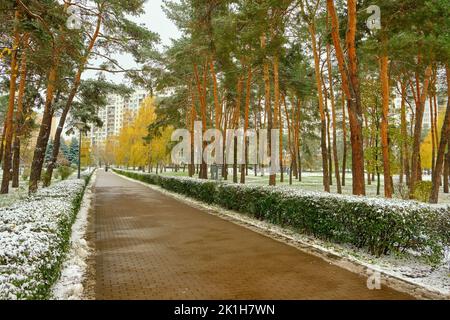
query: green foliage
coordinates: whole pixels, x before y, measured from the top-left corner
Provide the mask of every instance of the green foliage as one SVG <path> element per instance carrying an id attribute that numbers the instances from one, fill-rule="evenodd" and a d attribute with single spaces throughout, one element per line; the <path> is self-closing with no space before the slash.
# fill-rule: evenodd
<path id="1" fill-rule="evenodd" d="M 427 203 L 429 201 L 432 189 L 432 182 L 430 181 L 421 181 L 415 184 L 413 195 L 414 199 L 423 202 Z"/>
<path id="2" fill-rule="evenodd" d="M 73 165 L 77 165 L 78 164 L 78 160 L 79 144 L 78 139 L 77 139 L 74 137 L 71 142 L 68 149 L 68 153 L 67 158 Z"/>
<path id="3" fill-rule="evenodd" d="M 22 178 L 24 181 L 28 180 L 28 179 L 30 175 L 30 168 L 28 167 L 26 167 L 23 172 L 22 174 Z"/>
<path id="4" fill-rule="evenodd" d="M 57 170 L 58 174 L 61 179 L 61 180 L 65 180 L 73 173 L 73 169 L 71 167 L 67 166 L 59 166 Z"/>
<path id="5" fill-rule="evenodd" d="M 444 247 L 450 245 L 450 217 L 445 209 L 435 209 L 430 206 L 394 200 L 388 201 L 380 199 L 367 199 L 345 196 L 333 196 L 323 193 L 306 192 L 290 189 L 275 189 L 268 187 L 234 185 L 187 178 L 168 177 L 117 170 L 115 172 L 146 183 L 158 185 L 165 189 L 211 204 L 216 204 L 225 208 L 250 215 L 258 219 L 294 229 L 298 231 L 324 240 L 354 245 L 359 248 L 366 248 L 371 254 L 378 255 L 393 253 L 402 253 L 409 249 L 419 252 L 431 263 L 437 263 L 442 260 Z"/>
<path id="6" fill-rule="evenodd" d="M 51 161 L 53 149 L 53 140 L 49 140 L 49 142 L 48 142 L 45 154 L 45 161 L 46 163 L 50 161 Z"/>

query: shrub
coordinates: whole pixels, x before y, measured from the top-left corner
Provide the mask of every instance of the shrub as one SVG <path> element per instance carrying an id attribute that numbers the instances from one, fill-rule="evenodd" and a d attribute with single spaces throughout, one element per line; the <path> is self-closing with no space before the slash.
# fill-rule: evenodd
<path id="1" fill-rule="evenodd" d="M 251 186 L 228 184 L 190 178 L 167 177 L 119 170 L 113 170 L 118 173 L 147 183 L 161 186 L 165 189 L 209 203 L 213 203 L 228 209 L 247 214 L 259 219 L 283 226 L 288 226 L 302 233 L 312 235 L 323 240 L 351 244 L 359 248 L 365 248 L 374 255 L 381 255 L 391 253 L 402 253 L 409 249 L 421 254 L 434 264 L 442 260 L 445 246 L 450 245 L 450 217 L 448 209 L 440 209 L 412 201 L 392 200 L 351 196 L 333 195 L 317 192 L 309 192 L 285 187 Z"/>
<path id="2" fill-rule="evenodd" d="M 61 180 L 65 180 L 72 174 L 73 170 L 71 167 L 67 166 L 59 166 L 57 170 L 59 177 L 60 175 Z"/>
<path id="3" fill-rule="evenodd" d="M 410 199 L 410 191 L 408 185 L 405 183 L 399 183 L 394 185 L 394 191 L 397 196 L 401 199 L 406 200 Z"/>
<path id="4" fill-rule="evenodd" d="M 413 198 L 418 201 L 427 203 L 429 200 L 432 190 L 432 182 L 428 181 L 421 181 L 416 183 L 415 188 L 414 186 Z"/>
<path id="5" fill-rule="evenodd" d="M 10 207 L 0 208 L 0 299 L 45 299 L 49 297 L 52 284 L 58 279 L 63 261 L 70 244 L 71 227 L 74 222 L 80 207 L 86 184 L 90 181 L 90 175 L 83 180 L 74 179 L 61 182 L 40 190 L 34 195 L 29 197 L 25 200 L 17 202 Z"/>
<path id="6" fill-rule="evenodd" d="M 29 167 L 26 167 L 23 172 L 22 174 L 22 178 L 24 181 L 28 180 L 29 176 L 30 176 L 31 170 Z"/>

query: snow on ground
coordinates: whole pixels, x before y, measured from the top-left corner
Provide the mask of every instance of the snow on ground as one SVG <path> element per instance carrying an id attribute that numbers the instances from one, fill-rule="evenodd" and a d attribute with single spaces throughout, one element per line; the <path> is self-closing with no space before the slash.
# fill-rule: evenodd
<path id="1" fill-rule="evenodd" d="M 74 218 L 74 202 L 82 192 L 85 185 L 85 180 L 70 179 L 53 185 L 51 187 L 39 190 L 36 194 L 15 202 L 11 206 L 0 208 L 0 299 L 42 299 L 47 297 L 49 287 L 57 274 L 64 252 L 66 237 L 65 232 L 67 232 Z"/>
<path id="2" fill-rule="evenodd" d="M 350 245 L 342 245 L 320 240 L 313 237 L 300 234 L 293 230 L 281 227 L 237 212 L 224 209 L 218 206 L 207 204 L 166 190 L 160 187 L 121 176 L 126 179 L 136 182 L 180 200 L 209 213 L 220 217 L 289 244 L 309 253 L 316 255 L 351 271 L 361 273 L 356 266 L 363 266 L 366 270 L 377 271 L 388 277 L 393 278 L 420 288 L 424 288 L 426 292 L 441 298 L 450 299 L 450 252 L 447 252 L 446 259 L 440 266 L 433 267 L 423 262 L 411 255 L 396 256 L 392 255 L 377 257 Z M 423 293 L 413 289 L 406 290 L 417 297 L 423 297 Z M 346 261 L 329 260 L 330 255 L 336 256 Z M 381 199 L 372 199 L 372 201 L 384 201 Z M 351 262 L 350 266 L 345 261 Z M 404 201 L 396 201 L 400 204 Z M 403 285 L 397 289 L 403 289 Z M 366 276 L 371 275 L 366 272 Z"/>
<path id="3" fill-rule="evenodd" d="M 292 187 L 308 191 L 323 191 L 323 180 L 321 172 L 302 172 L 302 181 L 298 181 L 294 177 Z M 269 181 L 269 177 L 266 173 L 263 177 L 259 172 L 256 177 L 253 170 L 249 170 L 249 174 L 246 178 L 246 185 L 268 185 Z M 377 181 L 372 181 L 370 185 L 366 182 L 366 192 L 368 197 L 378 197 L 383 198 L 383 195 L 377 195 Z M 352 195 L 352 175 L 349 171 L 346 175 L 346 185 L 342 187 L 343 195 Z M 169 169 L 165 172 L 159 173 L 164 176 L 175 176 L 179 177 L 188 176 L 187 169 L 184 173 L 182 169 L 177 172 L 175 172 Z M 443 205 L 450 204 L 450 194 L 442 193 L 442 187 L 439 196 L 439 204 Z M 277 186 L 289 186 L 289 175 L 284 174 L 284 182 L 280 182 L 280 174 L 277 174 Z M 337 193 L 335 181 L 333 179 L 333 185 L 330 186 L 332 193 Z M 381 182 L 380 189 L 380 193 L 383 194 L 383 187 L 384 179 L 381 174 L 380 181 Z M 229 179 L 221 182 L 232 182 L 232 170 L 229 168 Z M 428 175 L 424 174 L 423 178 L 426 182 L 432 178 Z M 396 184 L 399 178 L 399 177 L 395 175 L 394 180 Z M 398 195 L 394 195 L 395 197 L 399 197 Z"/>
<path id="4" fill-rule="evenodd" d="M 52 298 L 56 300 L 81 300 L 84 296 L 84 290 L 83 283 L 86 272 L 88 266 L 86 261 L 88 257 L 92 252 L 85 238 L 88 224 L 88 218 L 91 202 L 93 195 L 91 190 L 96 177 L 96 173 L 94 173 L 88 186 L 87 187 L 77 218 L 72 228 L 72 232 L 70 240 L 71 247 L 63 264 L 60 278 L 55 284 L 52 289 Z"/>

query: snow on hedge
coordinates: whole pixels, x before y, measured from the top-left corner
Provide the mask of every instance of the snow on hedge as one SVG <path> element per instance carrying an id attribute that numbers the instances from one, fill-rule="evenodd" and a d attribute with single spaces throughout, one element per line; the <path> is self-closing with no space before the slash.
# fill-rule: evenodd
<path id="1" fill-rule="evenodd" d="M 78 180 L 70 179 L 56 184 L 48 188 L 42 189 L 36 194 L 18 202 L 8 207 L 0 208 L 0 299 L 43 299 L 48 297 L 50 287 L 57 278 L 64 254 L 67 249 L 71 226 L 76 215 L 86 182 L 85 179 Z"/>

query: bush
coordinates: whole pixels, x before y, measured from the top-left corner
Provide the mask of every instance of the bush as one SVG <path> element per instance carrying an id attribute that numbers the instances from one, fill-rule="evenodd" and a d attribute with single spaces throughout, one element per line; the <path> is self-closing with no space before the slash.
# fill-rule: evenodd
<path id="1" fill-rule="evenodd" d="M 75 179 L 61 182 L 40 190 L 36 194 L 16 203 L 9 207 L 0 208 L 0 299 L 45 299 L 49 297 L 51 288 L 54 282 L 59 278 L 61 267 L 70 244 L 71 228 L 77 216 L 86 185 L 91 177 L 87 176 L 84 181 Z"/>
<path id="2" fill-rule="evenodd" d="M 445 246 L 450 245 L 450 217 L 448 209 L 439 209 L 423 204 L 398 200 L 376 199 L 351 196 L 333 195 L 317 192 L 308 192 L 292 188 L 236 185 L 189 178 L 168 177 L 118 170 L 113 170 L 118 173 L 151 184 L 159 185 L 165 189 L 188 196 L 207 203 L 213 203 L 228 209 L 247 214 L 259 219 L 283 226 L 288 226 L 302 233 L 312 235 L 323 240 L 351 244 L 359 248 L 365 248 L 374 255 L 381 255 L 391 253 L 402 253 L 409 249 L 421 254 L 434 264 L 442 260 Z"/>
<path id="3" fill-rule="evenodd" d="M 410 191 L 408 185 L 405 183 L 397 183 L 399 184 L 395 184 L 394 189 L 395 194 L 401 199 L 406 200 L 410 199 Z"/>
<path id="4" fill-rule="evenodd" d="M 58 176 L 62 179 L 60 180 L 65 180 L 72 174 L 73 170 L 71 167 L 67 166 L 59 166 L 57 170 Z"/>
<path id="5" fill-rule="evenodd" d="M 22 174 L 22 178 L 24 181 L 28 180 L 29 176 L 30 176 L 31 170 L 29 167 L 26 167 L 23 172 Z"/>
<path id="6" fill-rule="evenodd" d="M 416 183 L 415 188 L 414 186 L 413 198 L 418 201 L 427 203 L 429 200 L 431 195 L 432 189 L 432 182 L 428 181 L 421 181 Z"/>

